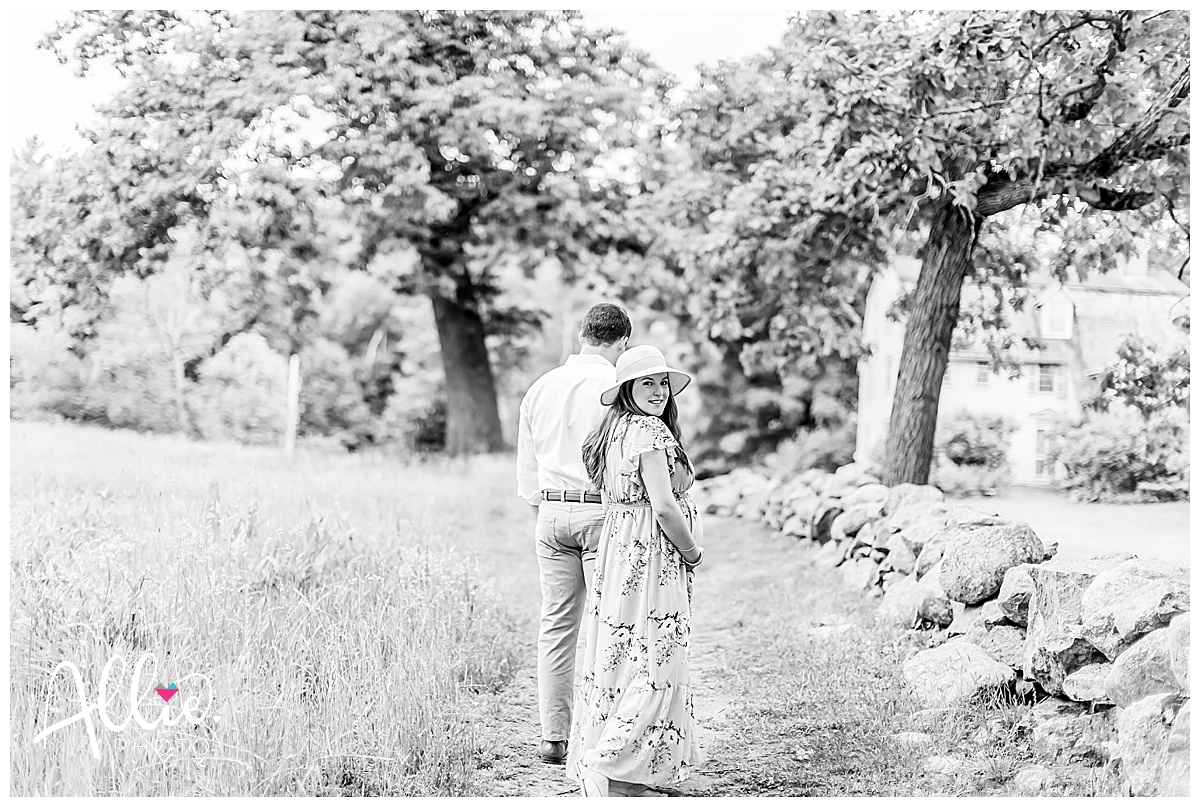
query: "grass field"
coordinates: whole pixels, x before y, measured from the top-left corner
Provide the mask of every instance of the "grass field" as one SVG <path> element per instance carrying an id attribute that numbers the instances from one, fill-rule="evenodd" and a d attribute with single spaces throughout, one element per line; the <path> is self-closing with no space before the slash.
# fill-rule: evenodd
<path id="1" fill-rule="evenodd" d="M 10 789 L 13 795 L 565 795 L 576 791 L 561 769 L 535 760 L 538 735 L 534 640 L 539 598 L 531 511 L 515 496 L 511 456 L 405 464 L 389 458 L 251 449 L 72 427 L 17 423 L 11 429 Z M 696 574 L 692 657 L 697 719 L 709 759 L 678 792 L 689 796 L 1026 796 L 1017 773 L 1033 764 L 1031 704 L 1009 698 L 953 709 L 934 728 L 916 724 L 900 665 L 935 636 L 923 631 L 900 632 L 876 622 L 874 602 L 811 562 L 814 548 L 756 523 L 706 518 L 706 561 Z M 76 722 L 35 743 L 37 732 L 79 710 L 71 679 L 52 671 L 63 660 L 79 666 L 92 702 L 108 659 L 155 655 L 136 692 L 147 720 L 163 708 L 152 688 L 174 682 L 206 712 L 198 725 L 112 730 L 97 724 L 98 761 L 91 756 L 86 726 Z M 1116 795 L 1122 790 L 1111 766 L 1055 763 L 1046 795 Z M 127 720 L 131 673 L 119 669 L 107 693 L 114 721 Z M 896 737 L 910 731 L 928 732 L 925 744 L 911 748 Z M 930 772 L 931 756 L 953 764 L 950 772 Z"/>
<path id="2" fill-rule="evenodd" d="M 456 794 L 466 792 L 474 755 L 474 726 L 462 710 L 473 693 L 501 688 L 513 671 L 514 629 L 489 578 L 506 579 L 505 564 L 521 565 L 517 552 L 488 553 L 488 536 L 493 530 L 522 528 L 523 506 L 510 492 L 511 462 L 503 457 L 405 466 L 383 458 L 321 455 L 203 444 L 66 426 L 14 423 L 11 430 L 10 555 L 11 793 L 15 795 Z M 163 706 L 151 688 L 173 682 L 206 713 L 200 723 L 142 729 L 136 722 L 117 733 L 97 724 L 98 760 L 91 756 L 86 726 L 78 721 L 34 743 L 37 732 L 79 710 L 74 683 L 54 666 L 67 660 L 79 667 L 89 700 L 95 701 L 102 669 L 115 654 L 132 661 L 144 653 L 154 653 L 157 669 L 147 668 L 140 682 L 141 713 L 152 720 Z M 106 698 L 117 724 L 129 717 L 130 673 L 116 667 Z"/>

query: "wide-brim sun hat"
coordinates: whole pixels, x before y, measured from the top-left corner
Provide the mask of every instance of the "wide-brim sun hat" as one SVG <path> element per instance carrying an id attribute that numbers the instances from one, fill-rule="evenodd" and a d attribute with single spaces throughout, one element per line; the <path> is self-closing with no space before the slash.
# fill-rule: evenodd
<path id="1" fill-rule="evenodd" d="M 625 382 L 646 376 L 667 373 L 672 396 L 676 396 L 690 384 L 692 377 L 687 373 L 667 365 L 664 355 L 657 347 L 642 345 L 629 348 L 618 357 L 616 364 L 617 379 L 616 384 L 603 392 L 600 399 L 602 405 L 609 406 L 614 403 L 621 387 Z"/>

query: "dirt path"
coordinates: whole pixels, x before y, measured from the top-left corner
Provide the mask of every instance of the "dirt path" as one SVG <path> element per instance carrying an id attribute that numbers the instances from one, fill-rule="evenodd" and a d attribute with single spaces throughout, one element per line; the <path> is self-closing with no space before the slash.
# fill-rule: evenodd
<path id="1" fill-rule="evenodd" d="M 795 684 L 806 677 L 795 665 L 797 649 L 853 629 L 855 620 L 845 614 L 863 610 L 835 579 L 823 579 L 807 564 L 808 551 L 794 541 L 754 524 L 711 517 L 706 522 L 706 561 L 695 584 L 692 668 L 696 685 L 695 710 L 707 759 L 688 781 L 674 789 L 674 795 L 709 796 L 814 792 L 803 780 L 812 774 L 822 721 L 795 719 L 814 716 L 795 696 Z M 484 795 L 577 795 L 576 789 L 561 768 L 540 762 L 534 752 L 539 738 L 533 644 L 529 641 L 522 656 L 530 661 L 507 689 L 481 704 L 476 714 L 481 722 L 479 792 Z M 868 704 L 871 698 L 854 690 L 854 681 L 846 681 L 847 699 Z M 860 731 L 852 720 L 841 724 L 846 734 Z M 816 653 L 813 658 L 828 662 L 828 653 Z M 870 615 L 858 613 L 860 623 Z"/>

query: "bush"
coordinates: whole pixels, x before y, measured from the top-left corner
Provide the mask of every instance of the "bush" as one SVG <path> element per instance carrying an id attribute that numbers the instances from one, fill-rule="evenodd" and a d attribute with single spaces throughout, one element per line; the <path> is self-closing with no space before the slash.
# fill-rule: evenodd
<path id="1" fill-rule="evenodd" d="M 773 454 L 764 459 L 764 463 L 773 473 L 790 475 L 814 468 L 831 472 L 854 461 L 856 422 L 851 417 L 848 422 L 835 426 L 822 426 L 798 432 L 795 436 L 781 442 Z"/>
<path id="2" fill-rule="evenodd" d="M 374 440 L 374 426 L 372 414 L 364 400 L 362 387 L 355 376 L 352 359 L 344 347 L 332 340 L 319 339 L 303 352 L 301 359 L 300 423 L 299 430 L 302 435 L 334 438 L 345 448 L 357 448 Z"/>
<path id="3" fill-rule="evenodd" d="M 281 439 L 285 427 L 288 360 L 272 350 L 264 338 L 256 333 L 243 333 L 232 338 L 222 351 L 202 365 L 197 397 L 201 401 L 196 418 L 198 427 L 204 438 L 218 440 L 235 440 L 245 443 L 274 443 Z"/>
<path id="4" fill-rule="evenodd" d="M 1190 430 L 1187 410 L 1178 407 L 1160 410 L 1144 418 L 1128 407 L 1114 408 L 1105 413 L 1097 413 L 1051 436 L 1048 457 L 1063 464 L 1068 475 L 1064 485 L 1078 501 L 1164 501 L 1190 498 L 1189 442 Z"/>
<path id="5" fill-rule="evenodd" d="M 70 339 L 62 331 L 10 322 L 10 416 L 16 420 L 100 420 L 104 413 L 88 399 L 85 381 L 87 369 L 83 361 L 70 352 Z"/>
<path id="6" fill-rule="evenodd" d="M 945 492 L 955 494 L 988 493 L 1010 480 L 1011 472 L 1007 456 L 1011 436 L 1016 430 L 1016 424 L 1004 416 L 988 414 L 973 414 L 963 410 L 940 424 L 935 441 L 935 458 L 931 474 L 931 482 Z"/>

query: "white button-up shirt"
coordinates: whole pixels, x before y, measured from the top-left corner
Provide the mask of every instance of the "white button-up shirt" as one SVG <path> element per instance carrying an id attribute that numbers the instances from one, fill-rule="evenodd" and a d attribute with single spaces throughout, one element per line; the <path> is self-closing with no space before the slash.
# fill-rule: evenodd
<path id="1" fill-rule="evenodd" d="M 602 392 L 617 383 L 615 367 L 603 356 L 596 354 L 572 354 L 563 365 L 539 377 L 527 392 L 521 404 L 517 451 L 518 479 L 517 494 L 533 505 L 540 503 L 542 490 L 593 490 L 582 461 L 582 446 L 588 434 L 598 426 L 606 410 L 599 400 Z"/>

